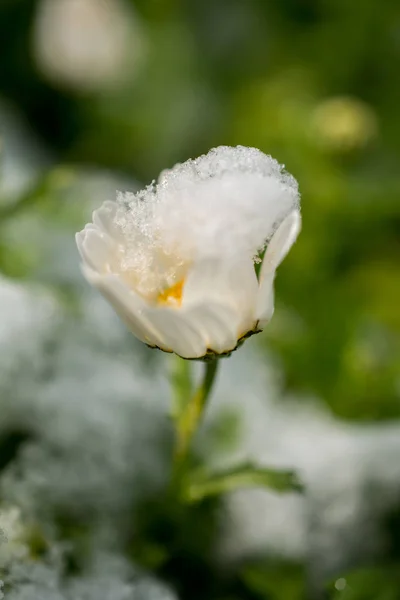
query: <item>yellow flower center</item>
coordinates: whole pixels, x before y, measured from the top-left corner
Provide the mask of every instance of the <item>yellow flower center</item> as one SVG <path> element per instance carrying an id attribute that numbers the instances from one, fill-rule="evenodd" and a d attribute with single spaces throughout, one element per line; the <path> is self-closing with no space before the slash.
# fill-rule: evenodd
<path id="1" fill-rule="evenodd" d="M 182 280 L 160 293 L 157 298 L 157 302 L 161 304 L 165 304 L 178 307 L 181 306 L 184 281 L 184 278 Z"/>

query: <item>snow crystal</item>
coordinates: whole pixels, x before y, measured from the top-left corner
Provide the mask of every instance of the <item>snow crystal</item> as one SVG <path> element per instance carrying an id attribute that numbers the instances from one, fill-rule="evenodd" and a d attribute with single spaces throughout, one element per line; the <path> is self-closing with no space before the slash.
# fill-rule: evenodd
<path id="1" fill-rule="evenodd" d="M 299 196 L 297 182 L 277 161 L 254 148 L 221 146 L 196 159 L 187 161 L 161 173 L 158 184 L 154 183 L 136 194 L 128 193 L 119 194 L 116 222 L 125 236 L 126 246 L 123 250 L 122 268 L 147 276 L 150 272 L 154 277 L 154 281 L 163 277 L 169 282 L 176 279 L 178 270 L 191 262 L 209 258 L 236 261 L 241 257 L 255 258 L 264 247 L 278 225 L 288 213 L 299 205 Z"/>
<path id="2" fill-rule="evenodd" d="M 7 467 L 0 480 L 1 493 L 6 500 L 21 507 L 23 511 L 44 523 L 50 522 L 55 510 L 66 510 L 91 522 L 97 519 L 104 522 L 118 514 L 120 520 L 130 513 L 134 498 L 148 491 L 148 486 L 158 486 L 164 483 L 168 467 L 169 456 L 163 451 L 167 424 L 165 417 L 168 405 L 168 390 L 163 371 L 159 369 L 149 385 L 148 373 L 142 365 L 142 360 L 157 359 L 157 355 L 138 343 L 136 348 L 108 305 L 102 300 L 97 310 L 91 312 L 91 319 L 85 319 L 92 305 L 92 294 L 82 297 L 82 309 L 84 320 L 71 321 L 67 316 L 59 325 L 58 331 L 60 338 L 52 356 L 51 371 L 45 381 L 38 381 L 34 403 L 31 396 L 22 396 L 16 404 L 14 395 L 5 397 L 3 405 L 4 414 L 12 416 L 12 423 L 22 424 L 29 419 L 29 430 L 35 434 L 18 450 L 18 459 Z M 17 342 L 10 333 L 10 346 Z M 35 378 L 34 373 L 30 380 L 31 389 Z M 109 335 L 113 326 L 115 331 Z"/>
<path id="3" fill-rule="evenodd" d="M 0 346 L 3 350 L 3 384 L 1 433 L 7 435 L 10 428 L 28 426 L 33 435 L 18 448 L 18 453 L 0 474 L 0 496 L 7 505 L 0 505 L 0 571 L 7 600 L 126 600 L 171 600 L 174 596 L 158 582 L 127 573 L 115 564 L 113 557 L 100 561 L 81 577 L 67 578 L 57 565 L 46 564 L 37 557 L 32 562 L 25 522 L 36 525 L 53 551 L 59 538 L 58 514 L 83 520 L 88 527 L 87 539 L 89 548 L 107 548 L 120 546 L 132 521 L 132 510 L 137 498 L 166 484 L 170 453 L 164 449 L 170 430 L 166 415 L 169 391 L 163 368 L 157 369 L 149 386 L 148 359 L 157 360 L 158 355 L 132 342 L 106 303 L 96 299 L 98 309 L 92 310 L 92 293 L 82 297 L 83 322 L 76 315 L 72 318 L 53 302 L 53 296 L 3 279 L 0 286 L 0 299 L 4 317 L 0 330 Z M 51 346 L 52 354 L 49 370 L 45 353 L 48 342 L 57 332 L 58 340 Z M 115 329 L 111 338 L 108 334 L 114 325 Z M 85 319 L 90 310 L 92 319 Z"/>
<path id="4" fill-rule="evenodd" d="M 6 579 L 6 584 L 10 591 L 7 594 L 7 600 L 67 600 L 60 588 L 60 564 L 47 564 L 39 562 L 28 561 L 24 563 L 15 563 Z"/>
<path id="5" fill-rule="evenodd" d="M 23 539 L 24 537 L 24 528 L 21 520 L 19 508 L 11 507 L 4 508 L 0 507 L 0 569 L 2 570 L 6 568 L 14 561 L 22 558 L 27 555 L 28 549 Z"/>
<path id="6" fill-rule="evenodd" d="M 132 567 L 122 557 L 99 553 L 89 573 L 72 581 L 67 593 L 68 600 L 173 600 L 177 597 L 164 585 L 149 577 L 135 577 Z"/>
<path id="7" fill-rule="evenodd" d="M 2 397 L 2 417 L 0 425 L 1 430 L 13 417 L 13 413 L 18 413 L 18 405 L 22 398 L 31 398 L 40 382 L 46 376 L 51 360 L 49 351 L 53 344 L 58 321 L 58 310 L 56 301 L 52 295 L 40 288 L 18 284 L 12 281 L 0 277 L 0 311 L 2 317 L 0 323 L 0 353 L 2 358 L 0 365 L 0 393 Z M 21 415 L 21 421 L 25 420 L 29 415 Z"/>
<path id="8" fill-rule="evenodd" d="M 13 600 L 173 600 L 177 597 L 167 587 L 156 580 L 136 573 L 134 568 L 122 556 L 99 552 L 95 557 L 86 573 L 75 577 L 64 577 L 59 564 L 35 562 L 16 567 L 8 584 L 10 591 L 7 595 L 7 599 Z"/>

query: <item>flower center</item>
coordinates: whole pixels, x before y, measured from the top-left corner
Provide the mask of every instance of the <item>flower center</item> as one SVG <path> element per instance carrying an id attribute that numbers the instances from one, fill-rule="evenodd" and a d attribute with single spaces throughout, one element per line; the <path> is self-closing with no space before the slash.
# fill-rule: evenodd
<path id="1" fill-rule="evenodd" d="M 184 281 L 184 278 L 177 283 L 160 293 L 157 298 L 157 302 L 161 304 L 165 304 L 177 307 L 181 306 Z"/>

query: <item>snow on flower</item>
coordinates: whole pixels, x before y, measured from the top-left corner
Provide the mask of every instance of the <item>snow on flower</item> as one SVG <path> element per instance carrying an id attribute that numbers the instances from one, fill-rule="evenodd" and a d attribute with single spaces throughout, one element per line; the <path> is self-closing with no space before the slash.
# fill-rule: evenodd
<path id="1" fill-rule="evenodd" d="M 273 283 L 276 269 L 292 246 L 300 229 L 299 196 L 297 182 L 278 162 L 254 148 L 221 146 L 196 159 L 187 161 L 161 173 L 159 181 L 136 193 L 120 193 L 116 202 L 108 201 L 93 213 L 93 220 L 76 237 L 84 275 L 108 300 L 135 336 L 149 345 L 188 358 L 200 358 L 210 354 L 225 354 L 233 350 L 242 339 L 263 329 L 273 314 Z M 255 264 L 266 247 L 258 279 L 256 275 Z"/>

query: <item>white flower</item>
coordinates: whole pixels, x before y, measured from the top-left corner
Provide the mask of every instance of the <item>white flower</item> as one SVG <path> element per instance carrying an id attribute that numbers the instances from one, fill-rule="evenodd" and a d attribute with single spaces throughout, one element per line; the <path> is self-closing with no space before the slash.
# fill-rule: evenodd
<path id="1" fill-rule="evenodd" d="M 300 229 L 299 196 L 296 182 L 275 160 L 256 149 L 240 147 L 221 147 L 211 150 L 208 154 L 187 162 L 161 174 L 158 184 L 152 184 L 140 192 L 120 194 L 116 202 L 107 201 L 93 213 L 93 220 L 75 237 L 83 262 L 83 272 L 88 281 L 101 291 L 135 336 L 149 345 L 188 358 L 199 358 L 209 354 L 224 354 L 233 350 L 243 338 L 262 330 L 273 314 L 273 283 L 276 269 L 292 246 Z M 258 280 L 254 264 L 267 244 Z"/>
<path id="2" fill-rule="evenodd" d="M 120 0 L 39 0 L 33 25 L 32 48 L 35 61 L 45 77 L 56 84 L 79 91 L 108 89 L 122 82 L 135 71 L 139 63 L 143 49 L 143 35 L 136 16 L 126 3 Z"/>

